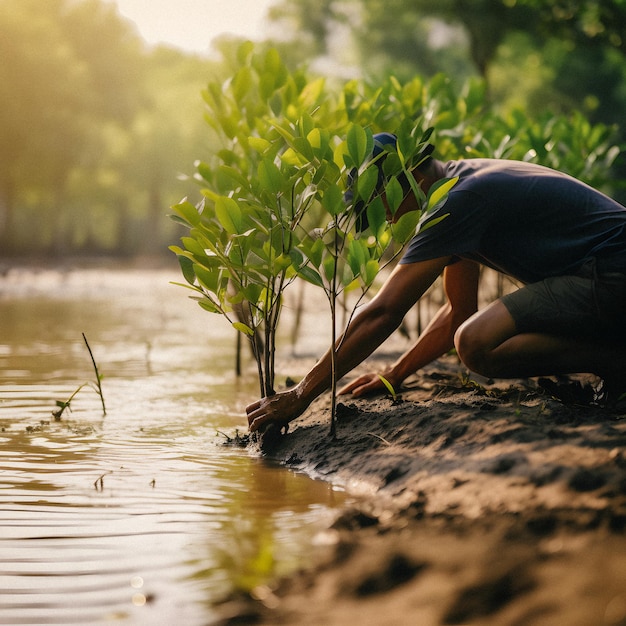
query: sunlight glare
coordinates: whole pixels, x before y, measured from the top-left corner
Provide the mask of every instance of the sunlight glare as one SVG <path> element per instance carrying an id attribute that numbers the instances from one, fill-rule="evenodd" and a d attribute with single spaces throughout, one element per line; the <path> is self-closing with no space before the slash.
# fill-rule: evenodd
<path id="1" fill-rule="evenodd" d="M 212 40 L 223 34 L 231 34 L 256 40 L 263 39 L 268 9 L 278 0 L 108 0 L 117 5 L 120 14 L 134 22 L 141 36 L 150 44 L 168 44 L 187 51 L 201 54 L 208 52 Z"/>

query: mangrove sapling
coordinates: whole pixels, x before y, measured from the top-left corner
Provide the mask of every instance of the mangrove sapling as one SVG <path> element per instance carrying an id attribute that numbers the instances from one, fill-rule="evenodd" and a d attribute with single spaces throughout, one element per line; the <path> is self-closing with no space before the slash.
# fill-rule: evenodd
<path id="1" fill-rule="evenodd" d="M 203 201 L 196 206 L 185 200 L 174 207 L 176 220 L 189 229 L 189 235 L 181 238 L 182 246 L 170 248 L 178 257 L 187 287 L 195 292 L 194 298 L 204 310 L 223 315 L 235 329 L 250 341 L 257 368 L 261 395 L 268 396 L 274 393 L 276 333 L 283 302 L 283 291 L 297 278 L 291 255 L 309 228 L 302 225 L 303 221 L 311 221 L 310 211 L 314 198 L 311 170 L 289 159 L 287 144 L 276 127 L 305 111 L 327 106 L 321 83 L 313 88 L 298 71 L 291 74 L 274 49 L 255 56 L 249 43 L 238 49 L 236 74 L 224 84 L 211 82 L 202 94 L 208 109 L 206 119 L 218 136 L 222 149 L 207 162 L 197 162 L 197 179 L 203 186 Z"/>
<path id="2" fill-rule="evenodd" d="M 397 149 L 386 145 L 375 159 L 384 159 L 382 166 L 386 177 L 385 193 L 388 206 L 393 216 L 406 196 L 399 181 L 400 176 L 406 177 L 423 211 L 411 211 L 400 217 L 391 228 L 386 221 L 386 210 L 378 190 L 379 164 L 371 159 L 374 143 L 372 131 L 355 124 L 349 128 L 345 140 L 336 147 L 333 162 L 345 164 L 337 176 L 337 169 L 327 168 L 317 179 L 317 195 L 330 220 L 317 238 L 303 238 L 299 247 L 307 262 L 297 264 L 298 275 L 324 290 L 329 303 L 331 319 L 331 436 L 336 437 L 337 355 L 341 348 L 342 340 L 337 340 L 337 297 L 343 292 L 360 288 L 361 292 L 354 307 L 348 316 L 347 329 L 357 309 L 382 269 L 395 261 L 407 241 L 421 228 L 427 228 L 440 219 L 427 221 L 432 213 L 443 204 L 456 179 L 444 180 L 440 185 L 432 186 L 427 198 L 409 171 L 425 158 L 425 150 L 433 130 L 422 131 L 419 119 L 415 124 L 403 123 L 398 130 Z M 297 145 L 299 149 L 308 149 L 308 158 L 330 148 L 330 138 L 319 129 L 313 129 L 304 137 L 300 136 Z M 354 208 L 361 202 L 367 206 L 368 229 L 360 237 L 354 234 L 355 227 L 363 217 Z M 346 207 L 344 194 L 340 188 L 342 178 L 347 178 L 352 196 L 352 202 Z"/>

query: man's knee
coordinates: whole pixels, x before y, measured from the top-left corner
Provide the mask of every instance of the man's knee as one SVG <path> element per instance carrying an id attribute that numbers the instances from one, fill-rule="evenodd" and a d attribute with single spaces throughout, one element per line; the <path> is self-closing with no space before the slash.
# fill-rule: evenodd
<path id="1" fill-rule="evenodd" d="M 497 349 L 515 333 L 515 324 L 506 307 L 497 300 L 484 310 L 474 315 L 460 326 L 455 334 L 454 341 L 457 354 L 465 366 L 472 371 L 488 377 L 499 377 L 504 375 L 507 369 Z"/>
<path id="2" fill-rule="evenodd" d="M 459 327 L 455 334 L 454 341 L 455 346 L 458 357 L 467 368 L 472 371 L 487 376 L 493 375 L 486 372 L 489 368 L 489 348 L 481 339 L 481 333 L 477 332 L 476 325 L 465 323 Z"/>

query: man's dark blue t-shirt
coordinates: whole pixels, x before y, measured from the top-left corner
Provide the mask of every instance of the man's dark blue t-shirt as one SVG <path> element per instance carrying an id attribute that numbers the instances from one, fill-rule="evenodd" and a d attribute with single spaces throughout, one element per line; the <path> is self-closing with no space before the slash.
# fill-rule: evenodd
<path id="1" fill-rule="evenodd" d="M 417 234 L 411 241 L 401 263 L 411 263 L 450 255 L 477 261 L 527 283 L 539 281 L 548 277 L 575 273 L 588 260 L 595 257 L 599 271 L 626 273 L 626 208 L 580 181 L 548 168 L 524 162 L 488 159 L 470 159 L 445 163 L 445 177 L 459 176 L 459 180 L 450 192 L 446 204 L 428 218 L 449 214 L 437 224 Z"/>

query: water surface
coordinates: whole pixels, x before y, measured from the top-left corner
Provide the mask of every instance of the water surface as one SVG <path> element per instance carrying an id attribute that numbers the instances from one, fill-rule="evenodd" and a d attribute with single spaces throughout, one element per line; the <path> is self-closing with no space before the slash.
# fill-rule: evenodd
<path id="1" fill-rule="evenodd" d="M 244 430 L 243 409 L 257 394 L 257 383 L 250 375 L 237 380 L 233 372 L 235 341 L 228 324 L 189 301 L 182 288 L 170 285 L 179 275 L 166 271 L 96 269 L 70 272 L 12 270 L 0 280 L 0 624 L 210 624 L 215 616 L 214 604 L 235 588 L 251 588 L 307 562 L 315 536 L 345 496 L 326 484 L 271 466 L 242 449 L 223 445 L 222 431 L 232 436 L 237 428 Z M 97 393 L 89 386 L 80 390 L 58 422 L 52 415 L 58 401 L 66 401 L 81 384 L 96 379 L 82 333 L 87 337 L 103 377 L 106 416 Z"/>

